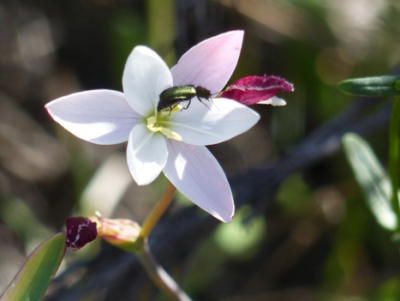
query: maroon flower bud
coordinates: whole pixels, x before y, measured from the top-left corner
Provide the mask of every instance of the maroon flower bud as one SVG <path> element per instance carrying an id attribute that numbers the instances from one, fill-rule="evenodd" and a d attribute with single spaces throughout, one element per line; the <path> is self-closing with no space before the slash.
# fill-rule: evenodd
<path id="1" fill-rule="evenodd" d="M 66 224 L 67 230 L 66 236 L 67 236 L 66 240 L 66 244 L 69 249 L 76 251 L 95 239 L 97 235 L 96 223 L 92 222 L 88 219 L 83 217 L 72 217 L 67 219 Z"/>
<path id="2" fill-rule="evenodd" d="M 294 91 L 293 85 L 284 79 L 276 76 L 269 76 L 265 75 L 263 76 L 249 76 L 238 80 L 226 88 L 226 90 L 220 93 L 219 97 L 229 98 L 237 101 L 245 105 L 264 104 L 269 104 L 275 106 L 281 106 L 287 104 L 284 100 L 274 96 L 279 92 L 284 91 L 290 92 Z"/>

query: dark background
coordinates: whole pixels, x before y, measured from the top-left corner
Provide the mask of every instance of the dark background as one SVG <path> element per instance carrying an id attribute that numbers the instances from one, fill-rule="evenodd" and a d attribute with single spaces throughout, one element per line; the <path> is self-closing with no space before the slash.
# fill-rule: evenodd
<path id="1" fill-rule="evenodd" d="M 262 116 L 260 122 L 248 132 L 226 143 L 210 147 L 228 175 L 236 201 L 237 211 L 233 224 L 225 225 L 204 214 L 179 195 L 150 238 L 150 245 L 159 261 L 194 300 L 398 300 L 400 296 L 400 260 L 398 249 L 390 240 L 390 233 L 380 228 L 370 212 L 341 150 L 341 135 L 350 131 L 364 134 L 385 166 L 387 154 L 387 132 L 390 109 L 390 99 L 354 99 L 343 94 L 336 87 L 336 83 L 347 78 L 395 73 L 400 56 L 400 6 L 398 1 L 342 0 L 235 0 L 165 0 L 161 1 L 87 0 L 56 1 L 52 0 L 0 0 L 0 293 L 4 290 L 28 254 L 43 240 L 62 229 L 66 218 L 76 214 L 91 215 L 98 209 L 105 217 L 128 218 L 141 222 L 162 193 L 166 183 L 163 177 L 148 186 L 138 188 L 128 173 L 125 158 L 125 144 L 110 146 L 93 145 L 75 138 L 51 120 L 43 107 L 47 102 L 76 91 L 103 88 L 121 90 L 122 71 L 127 57 L 135 45 L 147 45 L 153 48 L 172 66 L 185 51 L 204 39 L 229 30 L 245 29 L 245 37 L 239 64 L 230 81 L 249 75 L 275 75 L 283 77 L 294 84 L 296 92 L 277 95 L 288 101 L 287 107 L 272 108 L 264 105 L 254 107 Z M 69 252 L 45 300 L 165 300 L 149 280 L 133 255 L 124 253 L 105 243 L 97 242 L 76 253 Z"/>

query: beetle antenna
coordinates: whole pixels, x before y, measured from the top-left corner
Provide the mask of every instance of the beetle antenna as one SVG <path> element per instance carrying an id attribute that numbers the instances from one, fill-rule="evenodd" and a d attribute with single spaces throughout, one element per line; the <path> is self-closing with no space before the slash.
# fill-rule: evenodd
<path id="1" fill-rule="evenodd" d="M 197 99 L 205 106 L 210 110 L 211 110 L 209 106 L 204 102 L 202 101 L 204 100 L 200 99 L 202 98 L 197 95 Z M 211 103 L 213 103 L 211 97 L 211 96 L 206 99 Z"/>

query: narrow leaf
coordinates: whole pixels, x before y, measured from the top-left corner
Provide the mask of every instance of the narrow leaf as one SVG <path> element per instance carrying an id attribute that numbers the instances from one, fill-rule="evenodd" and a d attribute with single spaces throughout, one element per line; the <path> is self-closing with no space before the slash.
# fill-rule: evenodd
<path id="1" fill-rule="evenodd" d="M 16 300 L 21 301 L 26 301 L 41 300 L 47 289 L 63 258 L 66 248 L 65 242 L 66 238 L 65 234 L 59 233 L 45 241 L 34 250 L 29 256 L 27 260 L 7 288 L 0 300 L 3 301 L 12 301 Z"/>
<path id="2" fill-rule="evenodd" d="M 400 96 L 400 76 L 391 76 L 387 75 L 385 76 L 370 77 L 350 79 L 343 81 L 338 84 L 339 89 L 343 92 L 350 95 L 357 96 L 383 97 Z"/>
<path id="3" fill-rule="evenodd" d="M 350 163 L 356 178 L 363 190 L 369 207 L 380 225 L 388 230 L 395 230 L 396 226 L 396 217 L 394 212 L 391 207 L 391 188 L 390 181 L 385 171 L 379 162 L 374 153 L 366 141 L 356 134 L 346 134 L 342 140 L 347 158 Z"/>

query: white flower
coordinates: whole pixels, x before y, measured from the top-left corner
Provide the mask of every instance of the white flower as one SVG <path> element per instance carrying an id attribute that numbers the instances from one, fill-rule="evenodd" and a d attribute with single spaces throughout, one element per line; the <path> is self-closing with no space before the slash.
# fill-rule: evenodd
<path id="1" fill-rule="evenodd" d="M 161 58 L 152 50 L 144 46 L 135 47 L 127 61 L 123 76 L 123 93 L 109 90 L 96 90 L 76 93 L 55 100 L 47 104 L 46 108 L 53 119 L 73 134 L 84 140 L 98 144 L 114 144 L 128 141 L 127 158 L 129 169 L 135 181 L 140 185 L 150 184 L 163 170 L 165 175 L 178 190 L 200 207 L 215 217 L 225 222 L 231 222 L 234 212 L 234 205 L 231 191 L 225 175 L 220 165 L 205 146 L 225 141 L 248 130 L 259 120 L 259 114 L 237 102 L 226 98 L 214 98 L 212 104 L 205 105 L 193 98 L 189 108 L 185 110 L 176 109 L 172 112 L 160 111 L 156 109 L 161 91 L 173 86 L 191 85 L 204 87 L 214 94 L 219 92 L 226 84 L 236 66 L 241 47 L 243 35 L 243 31 L 233 31 L 206 40 L 189 50 L 170 71 Z"/>

